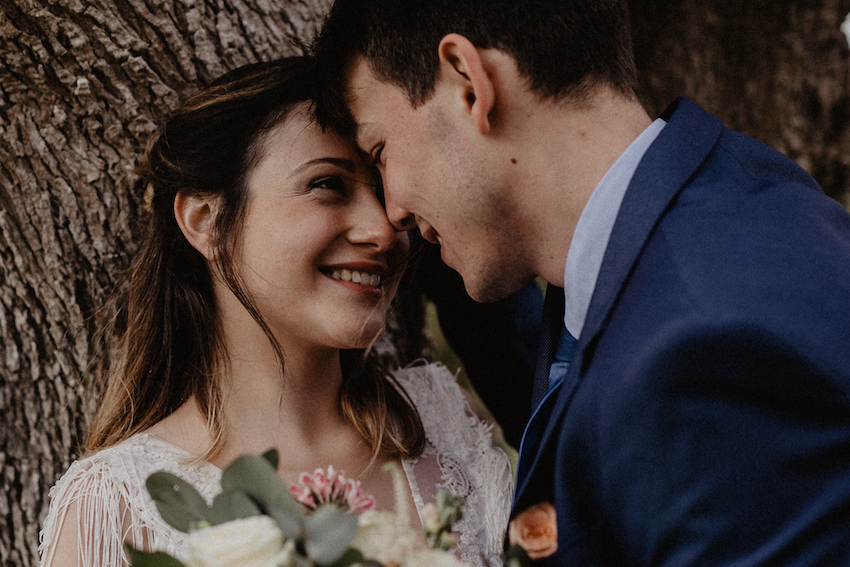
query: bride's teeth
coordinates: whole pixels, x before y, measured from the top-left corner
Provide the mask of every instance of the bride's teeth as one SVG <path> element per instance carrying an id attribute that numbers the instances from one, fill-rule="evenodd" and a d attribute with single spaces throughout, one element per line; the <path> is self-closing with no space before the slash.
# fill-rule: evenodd
<path id="1" fill-rule="evenodd" d="M 381 284 L 381 276 L 377 274 L 372 274 L 365 272 L 352 271 L 347 269 L 342 269 L 338 270 L 334 270 L 330 273 L 332 278 L 340 281 L 349 282 L 376 287 Z"/>

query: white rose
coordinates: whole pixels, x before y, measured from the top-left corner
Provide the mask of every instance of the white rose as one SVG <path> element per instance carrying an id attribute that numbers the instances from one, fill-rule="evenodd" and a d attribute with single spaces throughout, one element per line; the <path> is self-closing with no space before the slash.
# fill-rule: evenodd
<path id="1" fill-rule="evenodd" d="M 850 44 L 850 13 L 848 13 L 840 27 L 840 29 L 844 34 L 846 38 L 849 46 Z"/>
<path id="2" fill-rule="evenodd" d="M 439 510 L 435 504 L 429 502 L 424 507 L 422 511 L 422 519 L 423 527 L 427 535 L 428 534 L 436 534 L 442 526 L 442 524 Z"/>
<path id="3" fill-rule="evenodd" d="M 412 552 L 405 558 L 402 564 L 403 567 L 472 567 L 471 565 L 462 561 L 451 552 L 434 549 L 420 549 Z"/>
<path id="4" fill-rule="evenodd" d="M 424 545 L 410 527 L 399 520 L 395 514 L 385 511 L 370 510 L 360 515 L 358 519 L 359 530 L 350 546 L 359 550 L 366 558 L 374 560 L 384 565 L 400 565 L 404 557 L 414 549 Z"/>
<path id="5" fill-rule="evenodd" d="M 248 518 L 235 520 L 193 531 L 189 533 L 188 544 L 189 556 L 186 561 L 187 567 L 291 567 L 294 563 L 294 542 L 285 542 L 284 535 L 272 518 L 265 516 L 254 516 Z"/>

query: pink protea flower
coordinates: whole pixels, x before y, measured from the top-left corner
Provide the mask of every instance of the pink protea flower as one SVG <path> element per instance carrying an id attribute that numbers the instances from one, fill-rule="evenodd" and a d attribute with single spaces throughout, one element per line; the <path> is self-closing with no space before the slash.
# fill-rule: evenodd
<path id="1" fill-rule="evenodd" d="M 306 487 L 300 487 L 297 485 L 290 485 L 289 489 L 291 494 L 294 496 L 297 501 L 305 507 L 311 509 L 315 509 L 317 506 L 310 489 Z"/>
<path id="2" fill-rule="evenodd" d="M 321 467 L 317 469 L 311 474 L 303 473 L 299 476 L 298 485 L 290 485 L 290 492 L 304 507 L 314 509 L 323 504 L 333 504 L 346 508 L 351 512 L 359 514 L 374 507 L 375 503 L 373 497 L 365 493 L 362 489 L 359 481 L 355 481 L 346 477 L 344 471 L 335 471 L 333 467 L 329 466 L 326 473 Z"/>

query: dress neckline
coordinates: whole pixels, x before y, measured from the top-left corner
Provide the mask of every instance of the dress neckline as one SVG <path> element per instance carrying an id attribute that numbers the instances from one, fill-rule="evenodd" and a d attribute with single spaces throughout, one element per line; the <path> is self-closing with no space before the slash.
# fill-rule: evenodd
<path id="1" fill-rule="evenodd" d="M 195 466 L 203 468 L 210 468 L 221 474 L 223 469 L 208 461 L 202 459 L 195 454 L 175 444 L 147 431 L 143 431 L 132 436 L 131 439 L 136 439 L 142 442 L 153 442 L 161 446 L 170 452 L 178 456 L 181 460 L 185 460 Z"/>

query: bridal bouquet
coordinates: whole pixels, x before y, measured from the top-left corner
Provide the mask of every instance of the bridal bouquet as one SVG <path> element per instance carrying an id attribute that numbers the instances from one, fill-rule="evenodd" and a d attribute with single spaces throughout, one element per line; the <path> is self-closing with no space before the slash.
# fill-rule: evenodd
<path id="1" fill-rule="evenodd" d="M 396 513 L 374 510 L 374 499 L 361 491 L 360 484 L 329 467 L 327 471 L 318 469 L 312 474 L 302 474 L 297 485 L 287 488 L 277 475 L 277 453 L 273 450 L 261 456 L 241 456 L 223 470 L 220 493 L 210 506 L 190 484 L 169 473 L 159 472 L 149 476 L 146 486 L 164 520 L 175 528 L 188 533 L 188 555 L 183 563 L 162 552 L 151 553 L 127 547 L 133 567 L 430 567 L 471 567 L 458 559 L 450 550 L 458 542 L 451 532 L 453 524 L 461 519 L 463 500 L 443 490 L 437 495 L 437 505 L 428 505 L 422 514 L 427 545 L 410 525 L 404 480 L 398 468 L 390 465 L 396 497 Z"/>

